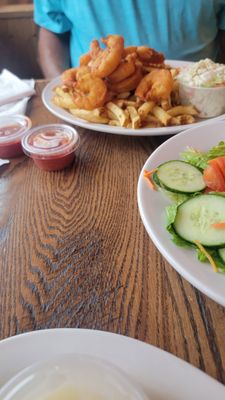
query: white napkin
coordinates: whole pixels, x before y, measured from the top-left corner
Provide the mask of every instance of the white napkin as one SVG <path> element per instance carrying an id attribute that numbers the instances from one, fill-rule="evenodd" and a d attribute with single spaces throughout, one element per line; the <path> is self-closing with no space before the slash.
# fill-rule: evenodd
<path id="1" fill-rule="evenodd" d="M 6 164 L 9 164 L 11 162 L 8 160 L 4 159 L 0 159 L 0 167 Z"/>
<path id="2" fill-rule="evenodd" d="M 12 73 L 6 69 L 3 69 L 0 75 L 0 116 L 12 114 L 25 114 L 26 110 L 27 103 L 29 99 L 35 92 L 34 87 L 35 83 L 34 79 L 28 80 L 22 80 Z"/>

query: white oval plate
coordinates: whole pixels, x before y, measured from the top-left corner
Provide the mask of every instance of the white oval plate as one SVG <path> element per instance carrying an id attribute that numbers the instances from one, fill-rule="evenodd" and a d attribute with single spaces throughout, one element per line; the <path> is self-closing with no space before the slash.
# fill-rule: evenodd
<path id="1" fill-rule="evenodd" d="M 149 396 L 149 400 L 187 400 L 200 399 L 209 400 L 213 399 L 222 400 L 225 398 L 225 390 L 224 386 L 196 368 L 176 357 L 162 350 L 134 339 L 112 333 L 94 330 L 76 329 L 55 329 L 35 331 L 12 337 L 4 340 L 0 342 L 0 385 L 4 384 L 11 377 L 20 370 L 35 362 L 43 360 L 52 356 L 64 353 L 72 353 L 76 352 L 99 357 L 111 362 L 122 369 L 133 378 L 133 380 L 139 383 Z"/>
<path id="2" fill-rule="evenodd" d="M 145 227 L 150 237 L 156 246 L 169 263 L 186 279 L 194 286 L 214 300 L 225 307 L 225 277 L 223 274 L 214 272 L 208 263 L 202 263 L 198 261 L 194 250 L 182 248 L 175 245 L 171 240 L 171 236 L 166 230 L 165 207 L 169 204 L 169 200 L 158 191 L 152 191 L 143 176 L 144 169 L 150 170 L 155 168 L 162 163 L 166 161 L 179 158 L 179 154 L 186 149 L 187 145 L 203 151 L 207 151 L 221 140 L 225 140 L 225 121 L 221 121 L 201 127 L 194 127 L 183 132 L 178 135 L 171 138 L 158 147 L 147 160 L 140 174 L 138 184 L 138 204 L 141 217 Z"/>
<path id="3" fill-rule="evenodd" d="M 98 124 L 89 122 L 76 117 L 67 111 L 57 106 L 52 102 L 53 92 L 55 87 L 62 84 L 60 77 L 57 77 L 47 84 L 42 93 L 42 100 L 45 106 L 51 113 L 65 121 L 74 125 L 91 130 L 113 134 L 127 135 L 138 136 L 154 136 L 169 135 L 174 134 L 187 129 L 191 127 L 188 125 L 183 125 L 166 127 L 154 128 L 130 129 L 125 128 L 121 127 L 112 126 L 105 124 Z M 225 118 L 225 114 L 219 116 L 214 118 L 201 120 L 192 125 L 191 126 L 201 126 L 209 123 L 216 120 L 220 120 Z M 184 66 L 190 63 L 176 60 L 166 60 L 166 63 L 172 66 L 177 67 Z"/>

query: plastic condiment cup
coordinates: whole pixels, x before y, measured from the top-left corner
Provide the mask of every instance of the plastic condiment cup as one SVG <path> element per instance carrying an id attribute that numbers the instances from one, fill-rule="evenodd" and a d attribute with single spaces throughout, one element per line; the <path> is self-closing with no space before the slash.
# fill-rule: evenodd
<path id="1" fill-rule="evenodd" d="M 32 129 L 22 138 L 22 145 L 24 153 L 33 159 L 34 163 L 41 169 L 48 171 L 60 170 L 69 166 L 73 161 L 75 157 L 75 151 L 79 145 L 80 140 L 78 132 L 70 126 L 62 124 L 50 124 L 46 125 L 42 125 Z"/>
<path id="2" fill-rule="evenodd" d="M 190 86 L 179 81 L 179 93 L 182 105 L 193 104 L 199 112 L 199 118 L 210 118 L 218 116 L 225 113 L 225 86 L 217 86 L 209 88 L 203 87 Z"/>
<path id="3" fill-rule="evenodd" d="M 23 153 L 21 142 L 22 137 L 27 133 L 30 128 L 31 128 L 32 124 L 31 120 L 27 117 L 23 115 L 11 115 L 5 116 L 0 117 L 0 158 L 13 158 L 22 155 Z"/>
<path id="4" fill-rule="evenodd" d="M 63 400 L 68 399 L 87 400 L 147 400 L 147 397 L 140 387 L 124 372 L 114 365 L 99 358 L 81 354 L 65 354 L 53 357 L 47 361 L 34 364 L 17 374 L 0 389 L 0 396 L 1 400 Z"/>

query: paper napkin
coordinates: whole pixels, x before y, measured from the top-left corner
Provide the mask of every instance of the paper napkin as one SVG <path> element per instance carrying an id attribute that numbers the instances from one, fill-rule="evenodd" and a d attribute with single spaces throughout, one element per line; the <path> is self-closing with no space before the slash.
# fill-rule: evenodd
<path id="1" fill-rule="evenodd" d="M 9 164 L 11 162 L 9 160 L 5 159 L 0 159 L 0 167 L 6 164 Z"/>
<path id="2" fill-rule="evenodd" d="M 36 82 L 32 79 L 28 80 L 22 80 L 12 73 L 6 69 L 3 69 L 0 75 L 0 116 L 12 114 L 25 114 L 26 110 L 27 103 L 29 99 L 35 92 L 34 87 Z"/>

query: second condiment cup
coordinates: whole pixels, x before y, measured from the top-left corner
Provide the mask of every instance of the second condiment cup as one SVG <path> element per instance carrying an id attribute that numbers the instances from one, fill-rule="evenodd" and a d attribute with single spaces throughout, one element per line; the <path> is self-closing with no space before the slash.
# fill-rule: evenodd
<path id="1" fill-rule="evenodd" d="M 41 169 L 48 171 L 60 170 L 69 166 L 73 161 L 75 157 L 75 150 L 78 148 L 80 140 L 78 132 L 70 126 L 62 124 L 49 124 L 47 125 L 42 125 L 34 128 L 25 135 L 22 140 L 22 145 L 24 153 L 33 159 L 34 163 Z"/>

